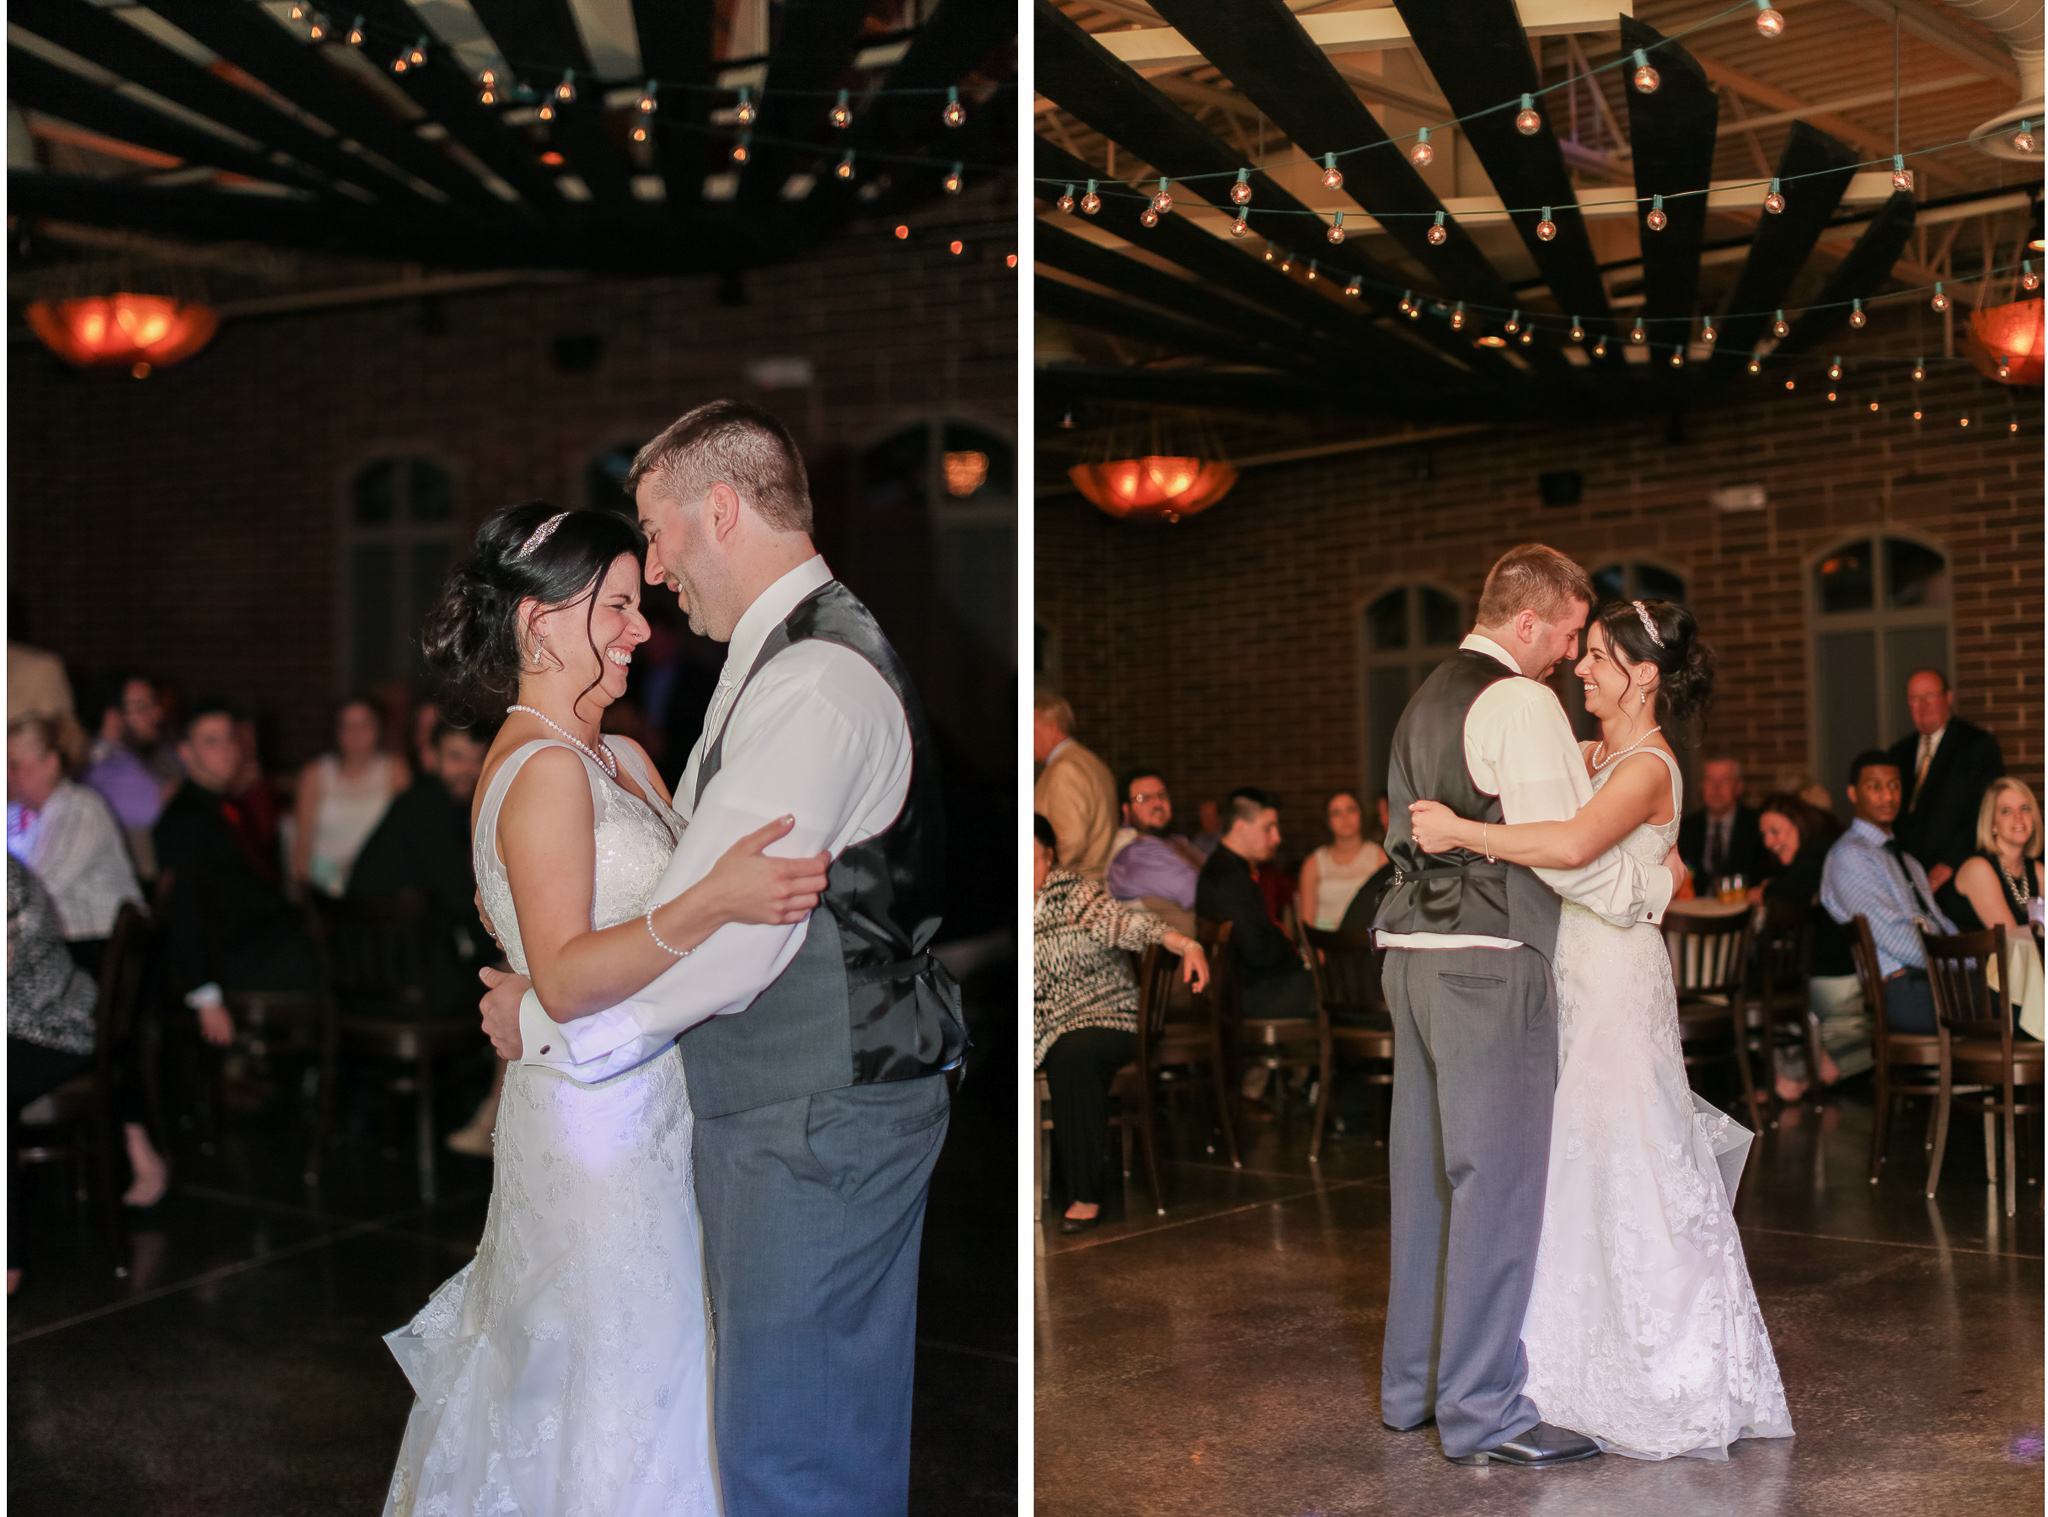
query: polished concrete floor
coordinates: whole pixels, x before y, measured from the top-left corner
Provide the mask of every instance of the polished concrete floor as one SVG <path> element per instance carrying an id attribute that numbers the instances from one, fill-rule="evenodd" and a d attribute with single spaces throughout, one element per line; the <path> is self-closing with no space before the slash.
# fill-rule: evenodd
<path id="1" fill-rule="evenodd" d="M 492 1181 L 489 1162 L 444 1156 L 439 1203 L 422 1207 L 405 1146 L 405 1102 L 352 1144 L 333 1151 L 320 1194 L 310 1197 L 297 1178 L 303 1150 L 284 1103 L 231 1117 L 210 1156 L 187 1144 L 172 1200 L 133 1223 L 124 1279 L 72 1200 L 68 1175 L 30 1171 L 24 1287 L 9 1303 L 7 1507 L 48 1517 L 354 1517 L 380 1510 L 412 1394 L 380 1336 L 407 1321 L 437 1285 L 474 1254 Z M 978 1067 L 961 1090 L 933 1185 L 923 1245 L 912 1475 L 913 1513 L 1015 1512 L 1017 1383 L 1014 1200 L 1014 1036 L 1007 1034 L 1014 967 L 998 965 L 969 995 Z"/>
<path id="2" fill-rule="evenodd" d="M 1036 1285 L 1035 1501 L 1041 1517 L 1449 1513 L 1764 1517 L 1768 1514 L 2018 1514 L 2043 1510 L 2043 1238 L 2041 1186 L 2022 1187 L 2018 1217 L 2008 1222 L 1985 1175 L 1981 1135 L 1955 1132 L 1936 1201 L 1927 1202 L 1918 1120 L 1896 1123 L 1884 1180 L 1873 1188 L 1865 1178 L 1872 1105 L 1853 1089 L 1761 1140 L 1737 1199 L 1744 1246 L 1787 1389 L 1795 1438 L 1738 1443 L 1729 1461 L 1640 1462 L 1611 1456 L 1549 1471 L 1454 1466 L 1443 1458 L 1432 1429 L 1402 1436 L 1381 1429 L 1377 1394 L 1387 1278 L 1386 1151 L 1361 1135 L 1327 1140 L 1319 1174 L 1307 1163 L 1304 1126 L 1266 1128 L 1250 1140 L 1238 1172 L 1182 1140 L 1166 1173 L 1167 1215 L 1156 1216 L 1139 1177 L 1101 1228 L 1067 1239 L 1048 1224 Z"/>

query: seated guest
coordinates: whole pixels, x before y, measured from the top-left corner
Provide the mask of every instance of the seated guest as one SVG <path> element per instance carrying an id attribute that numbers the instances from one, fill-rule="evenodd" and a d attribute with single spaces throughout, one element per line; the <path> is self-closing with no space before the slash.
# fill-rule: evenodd
<path id="1" fill-rule="evenodd" d="M 1920 861 L 1904 850 L 1893 829 L 1900 807 L 1901 785 L 1898 767 L 1887 753 L 1871 749 L 1852 759 L 1848 792 L 1856 819 L 1826 854 L 1819 900 L 1836 922 L 1847 927 L 1858 914 L 1867 919 L 1877 954 L 1891 1031 L 1930 1036 L 1938 1030 L 1931 988 L 1915 923 L 1923 920 L 1934 933 L 1953 934 L 1955 927 L 1934 903 L 1934 893 Z"/>
<path id="2" fill-rule="evenodd" d="M 1870 1067 L 1869 1031 L 1845 929 L 1818 904 L 1826 857 L 1841 829 L 1830 811 L 1815 808 L 1795 793 L 1778 792 L 1766 797 L 1759 813 L 1760 838 L 1779 868 L 1765 883 L 1750 887 L 1748 899 L 1803 913 L 1811 928 L 1808 1006 L 1820 1025 L 1822 1052 L 1818 1077 L 1825 1086 Z M 1807 1088 L 1802 1053 L 1796 1056 L 1799 1066 L 1778 1077 L 1777 1093 L 1784 1102 L 1797 1101 Z"/>
<path id="3" fill-rule="evenodd" d="M 160 739 L 161 708 L 151 683 L 139 675 L 123 671 L 106 676 L 96 684 L 87 710 L 91 739 L 86 766 L 78 779 L 105 799 L 122 827 L 138 874 L 153 877 L 155 869 L 149 834 L 165 800 L 165 787 L 140 756 Z"/>
<path id="4" fill-rule="evenodd" d="M 31 646 L 10 636 L 7 648 L 7 719 L 10 724 L 23 717 L 44 716 L 53 722 L 59 735 L 59 746 L 74 760 L 84 752 L 84 736 L 76 717 L 71 685 L 60 656 Z"/>
<path id="5" fill-rule="evenodd" d="M 367 695 L 353 695 L 344 700 L 336 711 L 337 752 L 322 755 L 302 770 L 297 797 L 297 825 L 292 847 L 291 874 L 293 881 L 335 897 L 344 894 L 355 857 L 395 796 L 411 782 L 406 761 L 378 750 L 383 725 L 377 708 Z"/>
<path id="6" fill-rule="evenodd" d="M 1907 704 L 1916 731 L 1894 744 L 1888 756 L 1902 777 L 1902 801 L 1895 831 L 1906 852 L 1920 861 L 1935 892 L 1944 892 L 1956 870 L 1977 850 L 1977 821 L 1983 797 L 1991 782 L 2005 773 L 2000 745 L 1993 734 L 1953 715 L 1953 696 L 1946 675 L 1936 668 L 1916 670 L 1906 682 Z M 1956 903 L 1952 893 L 1941 896 L 1944 909 Z"/>
<path id="7" fill-rule="evenodd" d="M 242 759 L 228 797 L 238 830 L 250 855 L 262 863 L 267 879 L 282 882 L 280 851 L 280 816 L 277 799 L 261 762 L 256 724 L 245 717 L 237 717 L 234 731 Z"/>
<path id="8" fill-rule="evenodd" d="M 1227 798 L 1222 839 L 1198 875 L 1195 909 L 1197 917 L 1233 924 L 1230 947 L 1245 1018 L 1276 1019 L 1315 1016 L 1312 980 L 1296 946 L 1274 921 L 1254 877 L 1254 869 L 1271 859 L 1281 839 L 1275 799 L 1266 791 L 1242 787 Z"/>
<path id="9" fill-rule="evenodd" d="M 1050 1091 L 1054 1140 L 1073 1200 L 1060 1223 L 1062 1233 L 1081 1233 L 1099 1222 L 1102 1175 L 1108 1155 L 1108 1097 L 1116 1072 L 1135 1058 L 1139 991 L 1127 956 L 1157 942 L 1182 957 L 1181 977 L 1198 992 L 1207 986 L 1208 966 L 1201 946 L 1157 917 L 1125 910 L 1097 885 L 1056 864 L 1057 836 L 1043 814 L 1034 814 L 1034 1066 L 1044 1071 Z"/>
<path id="10" fill-rule="evenodd" d="M 2031 789 L 2021 780 L 2001 776 L 1987 788 L 1978 814 L 1976 854 L 1964 861 L 1956 873 L 1955 888 L 1961 903 L 1953 918 L 1962 931 L 1978 931 L 1996 927 L 2030 926 L 2038 948 L 2042 940 L 2043 850 L 2041 813 Z"/>
<path id="11" fill-rule="evenodd" d="M 1299 889 L 1299 910 L 1302 920 L 1324 930 L 1334 930 L 1342 921 L 1359 889 L 1388 862 L 1384 849 L 1364 835 L 1362 809 L 1355 792 L 1339 791 L 1326 804 L 1326 821 L 1332 840 L 1312 853 L 1302 866 Z"/>
<path id="12" fill-rule="evenodd" d="M 1765 848 L 1759 830 L 1759 811 L 1742 804 L 1743 781 L 1740 762 L 1732 757 L 1707 758 L 1701 769 L 1702 809 L 1686 816 L 1681 824 L 1676 847 L 1692 875 L 1695 893 L 1701 897 L 1713 897 L 1722 879 L 1741 876 L 1746 888 L 1758 884 L 1775 862 Z"/>
<path id="13" fill-rule="evenodd" d="M 1033 712 L 1033 760 L 1043 766 L 1034 784 L 1033 812 L 1047 816 L 1060 841 L 1060 865 L 1100 884 L 1105 880 L 1118 806 L 1111 773 L 1101 759 L 1072 739 L 1073 712 L 1067 701 L 1048 689 L 1035 692 Z"/>
<path id="14" fill-rule="evenodd" d="M 185 720 L 179 751 L 186 777 L 157 822 L 153 836 L 160 869 L 173 877 L 161 922 L 171 988 L 197 1011 L 203 1036 L 220 1045 L 233 1040 L 233 1025 L 209 962 L 202 894 L 210 896 L 228 990 L 308 990 L 315 984 L 311 945 L 294 910 L 237 830 L 228 795 L 243 765 L 243 751 L 235 732 L 236 712 L 222 700 L 196 702 Z"/>
<path id="15" fill-rule="evenodd" d="M 118 823 L 102 797 L 67 777 L 57 729 L 50 718 L 37 716 L 10 722 L 7 737 L 7 795 L 11 806 L 18 808 L 27 825 L 9 847 L 31 868 L 54 902 L 64 938 L 86 972 L 97 975 L 100 958 L 122 904 L 143 899 Z"/>
<path id="16" fill-rule="evenodd" d="M 1167 831 L 1173 812 L 1167 785 L 1156 771 L 1139 768 L 1128 773 L 1123 785 L 1123 820 L 1132 837 L 1111 858 L 1107 873 L 1108 893 L 1117 900 L 1138 902 L 1185 934 L 1192 934 L 1196 881 L 1204 858 L 1190 842 Z"/>

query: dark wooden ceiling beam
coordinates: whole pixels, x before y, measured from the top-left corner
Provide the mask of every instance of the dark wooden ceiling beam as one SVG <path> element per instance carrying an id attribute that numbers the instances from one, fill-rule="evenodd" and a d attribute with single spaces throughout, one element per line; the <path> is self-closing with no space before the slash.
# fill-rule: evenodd
<path id="1" fill-rule="evenodd" d="M 827 98 L 809 92 L 835 88 L 851 63 L 870 0 L 786 0 L 774 37 L 753 131 L 761 138 L 801 141 L 811 135 L 829 107 Z M 771 240 L 768 229 L 781 225 L 782 189 L 790 176 L 814 166 L 815 151 L 757 141 L 742 171 L 732 207 L 739 225 L 749 229 L 756 243 Z"/>
<path id="2" fill-rule="evenodd" d="M 1629 115 L 1635 189 L 1642 204 L 1637 208 L 1645 301 L 1642 313 L 1653 342 L 1686 341 L 1696 301 L 1717 134 L 1719 97 L 1699 64 L 1680 46 L 1666 42 L 1653 56 L 1662 78 L 1660 88 L 1649 96 L 1631 87 L 1625 91 Z M 1622 50 L 1646 49 L 1664 40 L 1661 33 L 1627 16 L 1620 17 Z M 1660 231 L 1649 230 L 1643 221 L 1656 195 L 1663 195 L 1667 225 Z"/>
<path id="3" fill-rule="evenodd" d="M 1847 327 L 1855 299 L 1869 300 L 1885 286 L 1915 227 L 1917 205 L 1910 192 L 1895 192 L 1878 211 L 1809 307 L 1792 325 L 1791 333 L 1779 344 L 1779 351 L 1798 352 L 1807 350 Z"/>
<path id="4" fill-rule="evenodd" d="M 1092 292 L 1042 274 L 1034 278 L 1034 311 L 1041 315 L 1160 347 L 1177 354 L 1205 357 L 1267 371 L 1290 371 L 1327 380 L 1329 375 L 1298 354 L 1248 342 L 1209 326 Z"/>
<path id="5" fill-rule="evenodd" d="M 406 124 L 390 118 L 370 93 L 346 82 L 312 45 L 301 42 L 256 8 L 210 0 L 145 0 L 149 8 L 214 52 L 337 131 L 448 196 L 455 203 L 491 215 L 504 215 L 505 207 L 475 176 L 435 145 L 424 141 Z"/>
<path id="6" fill-rule="evenodd" d="M 715 102 L 713 45 L 716 8 L 711 0 L 631 0 L 643 68 L 649 77 L 677 86 L 660 94 L 651 134 L 655 165 L 664 182 L 667 208 L 672 219 L 688 223 L 701 219 L 703 212 L 702 180 L 721 169 L 721 150 L 709 127 Z"/>
<path id="7" fill-rule="evenodd" d="M 1518 404 L 1497 390 L 1482 391 L 1449 406 L 1439 397 L 1369 380 L 1343 386 L 1287 374 L 1223 372 L 1207 369 L 1067 364 L 1041 366 L 1033 376 L 1040 418 L 1058 417 L 1069 407 L 1097 403 L 1267 415 L 1343 417 L 1352 420 L 1364 415 L 1447 422 L 1504 420 L 1518 414 Z"/>
<path id="8" fill-rule="evenodd" d="M 566 0 L 470 0 L 472 8 L 520 80 L 551 105 L 553 119 L 546 125 L 550 139 L 588 189 L 599 208 L 613 216 L 628 215 L 638 204 L 632 188 L 629 162 L 609 127 L 602 83 L 598 80 Z M 570 102 L 553 99 L 553 92 L 569 68 L 583 81 Z"/>

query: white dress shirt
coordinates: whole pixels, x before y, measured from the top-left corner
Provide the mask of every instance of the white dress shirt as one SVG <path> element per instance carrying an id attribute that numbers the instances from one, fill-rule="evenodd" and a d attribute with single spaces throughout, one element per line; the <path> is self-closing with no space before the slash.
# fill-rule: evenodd
<path id="1" fill-rule="evenodd" d="M 39 876 L 54 900 L 66 940 L 91 940 L 109 937 L 122 904 L 131 902 L 141 907 L 143 898 L 119 825 L 103 797 L 76 782 L 60 779 L 35 821 L 25 862 Z"/>
<path id="2" fill-rule="evenodd" d="M 771 660 L 733 704 L 767 637 L 803 599 L 832 580 L 822 556 L 813 556 L 762 592 L 737 622 L 704 728 L 677 787 L 674 805 L 690 824 L 652 898 L 665 903 L 702 879 L 733 842 L 783 815 L 794 814 L 795 828 L 768 851 L 779 857 L 802 857 L 824 850 L 834 855 L 892 826 L 908 796 L 913 756 L 905 710 L 886 681 L 865 658 L 837 644 L 815 639 L 798 642 Z M 808 920 L 789 926 L 727 924 L 634 996 L 601 1012 L 557 1024 L 529 989 L 521 1003 L 522 1063 L 550 1067 L 589 1083 L 621 1073 L 665 1052 L 678 1034 L 714 1015 L 742 1012 L 785 968 L 803 943 Z M 706 786 L 700 805 L 692 802 L 704 754 L 722 726 L 725 735 L 721 767 Z"/>
<path id="3" fill-rule="evenodd" d="M 1468 712 L 1463 735 L 1468 774 L 1480 792 L 1499 797 L 1505 823 L 1564 821 L 1575 815 L 1594 794 L 1585 762 L 1554 692 L 1537 680 L 1519 677 L 1495 682 L 1480 693 Z M 1589 863 L 1575 870 L 1536 868 L 1535 874 L 1566 900 L 1576 902 L 1617 927 L 1660 922 L 1675 887 L 1670 872 L 1660 864 L 1645 866 L 1614 846 Z M 1476 947 L 1515 948 L 1526 946 L 1514 940 L 1484 934 L 1379 933 L 1382 946 L 1428 949 Z M 1506 650 L 1475 631 L 1462 641 L 1459 648 L 1484 653 L 1520 675 L 1520 668 Z"/>

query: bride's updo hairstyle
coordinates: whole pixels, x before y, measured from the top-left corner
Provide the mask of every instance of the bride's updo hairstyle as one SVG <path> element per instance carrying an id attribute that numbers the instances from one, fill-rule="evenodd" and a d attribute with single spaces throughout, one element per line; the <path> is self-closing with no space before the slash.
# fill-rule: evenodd
<path id="1" fill-rule="evenodd" d="M 1698 638 L 1696 620 L 1686 608 L 1673 602 L 1620 600 L 1604 605 L 1595 615 L 1611 647 L 1626 667 L 1648 662 L 1658 670 L 1659 686 L 1655 701 L 1656 720 L 1670 735 L 1690 734 L 1713 701 L 1714 651 Z M 1645 618 L 1657 631 L 1654 639 Z"/>
<path id="2" fill-rule="evenodd" d="M 602 578 L 620 556 L 645 557 L 645 539 L 632 523 L 611 511 L 581 510 L 562 513 L 545 501 L 532 501 L 502 508 L 486 519 L 476 534 L 473 556 L 450 573 L 439 601 L 424 621 L 421 641 L 427 665 L 443 682 L 445 703 L 462 719 L 496 718 L 515 699 L 523 667 L 517 609 L 529 597 L 544 611 L 587 602 L 586 635 L 602 670 L 602 655 L 589 631 Z M 535 542 L 536 534 L 557 514 L 563 518 Z"/>

